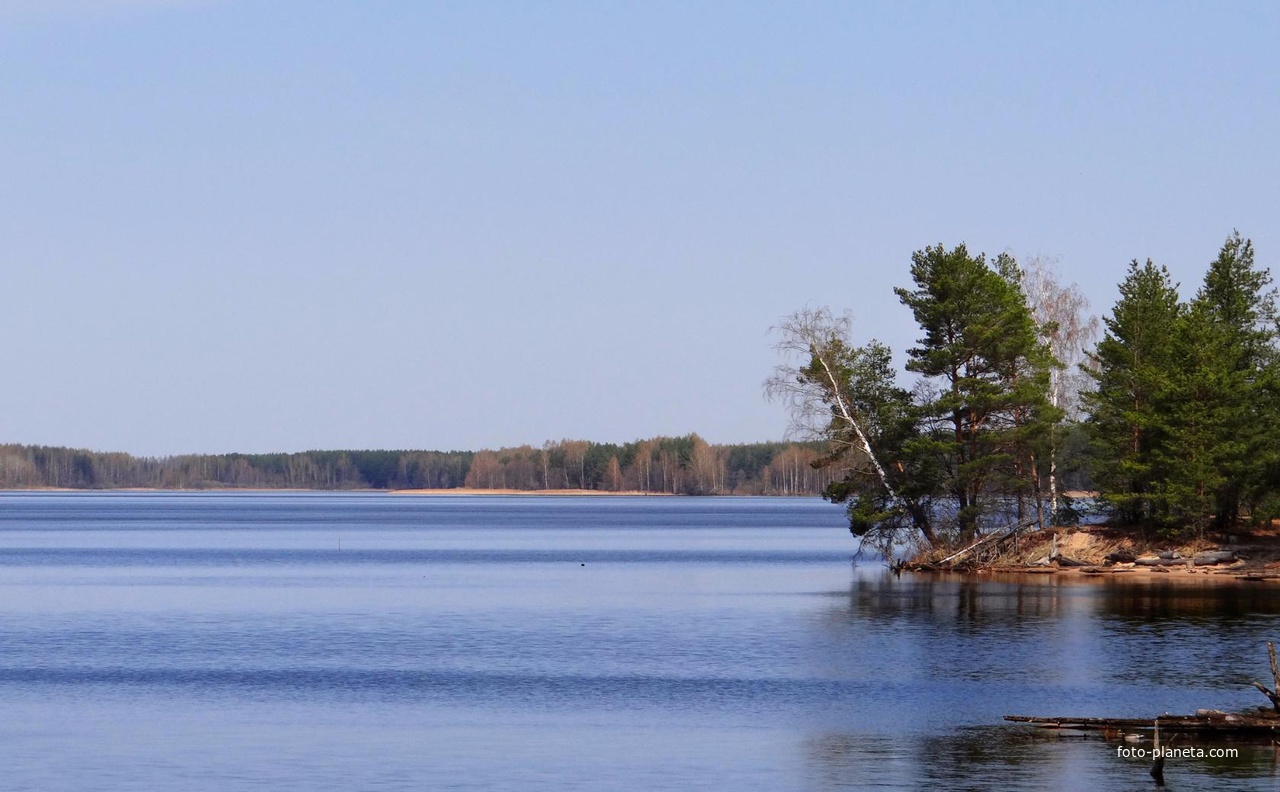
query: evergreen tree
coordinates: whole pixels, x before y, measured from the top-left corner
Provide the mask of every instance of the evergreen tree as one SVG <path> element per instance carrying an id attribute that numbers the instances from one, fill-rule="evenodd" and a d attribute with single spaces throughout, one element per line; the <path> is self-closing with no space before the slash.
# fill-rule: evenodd
<path id="1" fill-rule="evenodd" d="M 781 336 L 776 347 L 784 358 L 764 385 L 769 396 L 787 401 L 792 415 L 792 430 L 825 443 L 829 452 L 813 463 L 818 467 L 837 467 L 844 473 L 840 480 L 827 487 L 823 496 L 834 502 L 849 504 L 850 531 L 887 555 L 901 541 L 935 542 L 928 476 L 903 457 L 904 448 L 915 433 L 915 413 L 909 393 L 896 385 L 890 348 L 874 340 L 860 347 L 849 341 L 851 321 L 847 315 L 837 317 L 825 308 L 800 310 L 773 329 Z"/>
<path id="2" fill-rule="evenodd" d="M 838 464 L 845 468 L 845 476 L 828 487 L 823 496 L 834 503 L 847 503 L 851 533 L 864 537 L 880 535 L 901 540 L 904 528 L 911 528 L 929 545 L 936 541 L 931 504 L 937 483 L 936 471 L 930 467 L 927 459 L 911 458 L 910 443 L 918 437 L 915 407 L 910 393 L 897 385 L 890 348 L 874 340 L 861 347 L 838 346 L 830 351 L 853 414 L 860 416 L 860 426 L 877 459 L 861 447 L 850 424 L 834 414 L 826 435 L 836 441 L 820 465 Z M 802 372 L 802 376 L 816 378 L 823 373 L 822 363 L 816 357 Z M 879 459 L 885 461 L 878 472 Z M 884 481 L 876 481 L 881 472 Z"/>
<path id="3" fill-rule="evenodd" d="M 1277 369 L 1277 314 L 1270 273 L 1256 268 L 1252 244 L 1233 231 L 1206 274 L 1204 283 L 1177 324 L 1179 364 L 1173 368 L 1174 393 L 1170 407 L 1171 437 L 1166 451 L 1170 476 L 1167 484 L 1170 507 L 1179 523 L 1200 529 L 1209 524 L 1221 530 L 1252 514 L 1257 504 L 1268 499 L 1274 489 L 1264 474 L 1278 420 L 1273 408 Z"/>
<path id="4" fill-rule="evenodd" d="M 1175 348 L 1182 308 L 1168 270 L 1148 259 L 1144 265 L 1133 260 L 1119 289 L 1121 295 L 1110 316 L 1104 318 L 1105 332 L 1093 355 L 1094 368 L 1086 369 L 1096 382 L 1096 390 L 1083 394 L 1090 416 L 1087 423 L 1092 439 L 1093 479 L 1101 497 L 1118 521 L 1127 524 L 1151 524 L 1168 518 L 1162 494 L 1172 460 L 1167 458 L 1170 429 L 1166 414 L 1174 388 L 1172 381 L 1178 355 Z"/>
<path id="5" fill-rule="evenodd" d="M 1017 264 L 1005 255 L 989 265 L 983 256 L 972 257 L 963 244 L 950 251 L 940 245 L 915 252 L 911 272 L 916 287 L 894 289 L 901 302 L 910 308 L 924 335 L 909 353 L 908 370 L 922 374 L 937 390 L 919 405 L 924 433 L 909 445 L 914 457 L 933 457 L 943 489 L 953 504 L 959 538 L 966 539 L 977 533 L 982 519 L 1011 497 L 1021 500 L 1038 480 L 1048 429 L 1061 415 L 1047 400 L 1048 373 L 1053 360 L 1037 336 L 1037 329 L 1020 288 Z"/>

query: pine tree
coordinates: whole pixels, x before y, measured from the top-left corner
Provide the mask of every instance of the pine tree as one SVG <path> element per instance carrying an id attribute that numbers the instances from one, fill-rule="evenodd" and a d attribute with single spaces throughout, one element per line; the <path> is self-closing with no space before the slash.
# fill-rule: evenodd
<path id="1" fill-rule="evenodd" d="M 919 405 L 926 432 L 910 446 L 916 457 L 933 457 L 942 479 L 941 486 L 953 503 L 957 531 L 961 540 L 974 536 L 982 520 L 1008 498 L 1023 498 L 1037 479 L 1049 428 L 1061 415 L 1047 399 L 1048 373 L 1053 360 L 1037 337 L 1036 327 L 1020 288 L 1016 263 L 1004 255 L 989 265 L 983 256 L 972 257 L 962 243 L 951 251 L 937 245 L 914 253 L 911 272 L 916 288 L 895 290 L 901 302 L 911 310 L 924 335 L 909 353 L 908 370 L 919 373 L 936 386 L 936 393 Z"/>
<path id="2" fill-rule="evenodd" d="M 1172 429 L 1168 451 L 1170 502 L 1180 522 L 1195 527 L 1227 528 L 1253 513 L 1255 506 L 1275 492 L 1263 474 L 1278 420 L 1273 409 L 1277 367 L 1277 313 L 1270 273 L 1256 268 L 1252 243 L 1233 231 L 1207 272 L 1203 284 L 1178 324 L 1180 363 L 1174 370 L 1174 395 L 1170 410 Z"/>
<path id="3" fill-rule="evenodd" d="M 1083 395 L 1090 414 L 1087 424 L 1092 438 L 1093 478 L 1101 497 L 1118 521 L 1127 524 L 1153 524 L 1168 518 L 1163 492 L 1171 461 L 1166 454 L 1170 429 L 1165 415 L 1174 389 L 1172 377 L 1176 369 L 1176 331 L 1182 312 L 1176 287 L 1166 267 L 1157 267 L 1149 258 L 1144 265 L 1133 260 L 1119 289 L 1121 295 L 1110 316 L 1104 318 L 1105 332 L 1093 355 L 1094 368 L 1086 369 L 1096 382 L 1096 389 Z"/>

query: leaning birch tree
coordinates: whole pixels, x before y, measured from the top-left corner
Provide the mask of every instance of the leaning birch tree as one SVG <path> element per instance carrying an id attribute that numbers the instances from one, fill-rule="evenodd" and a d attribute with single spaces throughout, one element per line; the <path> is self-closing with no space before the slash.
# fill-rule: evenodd
<path id="1" fill-rule="evenodd" d="M 766 395 L 788 405 L 791 421 L 788 436 L 825 442 L 828 450 L 815 466 L 837 466 L 843 476 L 823 493 L 830 501 L 848 504 L 851 531 L 887 556 L 902 542 L 936 542 L 927 494 L 920 491 L 921 476 L 911 476 L 911 466 L 902 453 L 915 430 L 910 394 L 896 385 L 890 348 L 875 339 L 860 347 L 850 341 L 852 322 L 848 314 L 836 315 L 826 308 L 805 308 L 789 316 L 773 328 L 780 360 L 765 384 Z"/>

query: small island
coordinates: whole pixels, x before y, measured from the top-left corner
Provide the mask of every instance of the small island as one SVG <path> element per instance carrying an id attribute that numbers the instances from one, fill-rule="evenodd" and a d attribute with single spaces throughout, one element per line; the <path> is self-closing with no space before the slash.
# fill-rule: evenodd
<path id="1" fill-rule="evenodd" d="M 1271 580 L 1280 570 L 1274 519 L 1280 512 L 1280 456 L 1272 439 L 1280 434 L 1280 321 L 1269 271 L 1256 265 L 1251 241 L 1234 232 L 1226 239 L 1192 299 L 1183 301 L 1166 267 L 1133 260 L 1119 286 L 1120 298 L 1098 327 L 1076 285 L 1065 286 L 1051 266 L 1037 259 L 1024 265 L 1005 253 L 992 258 L 937 244 L 912 256 L 911 284 L 894 291 L 920 327 L 917 345 L 907 350 L 905 370 L 918 378 L 904 387 L 890 349 L 879 341 L 853 342 L 851 317 L 822 309 L 799 310 L 775 327 L 781 361 L 766 383 L 766 393 L 788 404 L 794 433 L 826 445 L 818 465 L 841 473 L 823 495 L 847 508 L 850 532 L 896 567 L 927 571 L 1078 571 L 1088 574 L 1230 574 L 1249 580 Z M 1064 492 L 1064 479 L 1072 480 L 1086 492 Z"/>

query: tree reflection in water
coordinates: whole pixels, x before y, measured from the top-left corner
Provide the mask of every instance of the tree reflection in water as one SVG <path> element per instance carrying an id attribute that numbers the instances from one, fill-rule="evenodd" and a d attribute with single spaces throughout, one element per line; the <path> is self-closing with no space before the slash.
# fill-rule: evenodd
<path id="1" fill-rule="evenodd" d="M 1154 789 L 1149 760 L 1118 757 L 1116 748 L 1128 744 L 1075 733 L 1068 735 L 1012 725 L 1004 726 L 961 728 L 944 735 L 915 735 L 903 738 L 855 734 L 829 733 L 812 738 L 805 744 L 811 789 L 880 789 L 1012 790 L 1071 790 Z M 1239 754 L 1233 759 L 1169 759 L 1166 764 L 1166 788 L 1173 790 L 1273 790 L 1277 783 L 1277 754 L 1274 745 L 1218 742 L 1194 745 L 1235 748 Z"/>
<path id="2" fill-rule="evenodd" d="M 1004 713 L 1065 716 L 1140 717 L 1205 708 L 1244 710 L 1265 702 L 1246 683 L 1251 678 L 1270 679 L 1264 641 L 1280 638 L 1280 599 L 1271 588 L 1250 584 L 1196 583 L 1031 576 L 1024 579 L 879 575 L 862 573 L 815 614 L 812 636 L 817 677 L 847 683 L 860 694 L 814 709 L 805 749 L 814 788 L 1077 789 L 1093 790 L 1153 788 L 1148 760 L 1118 757 L 1116 748 L 1130 744 L 1001 724 Z M 1239 757 L 1228 759 L 1169 759 L 1165 773 L 1170 789 L 1221 789 L 1273 789 L 1277 784 L 1273 746 L 1241 744 Z M 1175 748 L 1189 744 L 1180 736 Z"/>

